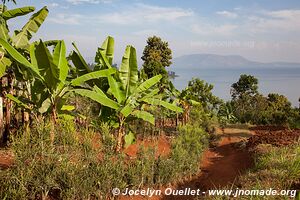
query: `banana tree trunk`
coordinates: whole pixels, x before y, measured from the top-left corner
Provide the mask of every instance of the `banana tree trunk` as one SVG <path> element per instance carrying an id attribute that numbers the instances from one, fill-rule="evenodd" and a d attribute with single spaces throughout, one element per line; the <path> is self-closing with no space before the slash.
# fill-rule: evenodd
<path id="1" fill-rule="evenodd" d="M 50 124 L 51 123 L 50 139 L 52 145 L 54 143 L 55 135 L 55 126 L 57 123 L 57 111 L 55 103 L 52 107 L 51 120 Z"/>
<path id="2" fill-rule="evenodd" d="M 183 119 L 183 123 L 184 125 L 188 123 L 187 122 L 189 121 L 190 108 L 190 105 L 188 103 L 184 103 L 183 108 L 184 108 Z"/>
<path id="3" fill-rule="evenodd" d="M 123 137 L 125 134 L 124 119 L 125 118 L 121 117 L 119 119 L 119 127 L 118 131 L 117 140 L 116 152 L 120 152 L 122 150 L 123 144 Z"/>
<path id="4" fill-rule="evenodd" d="M 11 119 L 11 115 L 12 101 L 10 99 L 6 98 L 5 103 L 6 110 L 5 115 L 5 127 L 3 139 L 4 144 L 6 144 L 9 138 L 10 134 Z M 13 95 L 13 81 L 14 83 L 13 75 L 12 73 L 8 73 L 7 77 L 7 81 L 8 93 L 9 94 Z"/>
<path id="5" fill-rule="evenodd" d="M 30 113 L 25 110 L 23 110 L 22 114 L 22 118 L 23 124 L 27 133 L 29 132 L 30 117 Z M 23 94 L 29 98 L 31 101 L 31 85 L 27 82 L 26 82 L 22 85 L 23 87 Z"/>
<path id="6" fill-rule="evenodd" d="M 3 99 L 1 95 L 0 97 L 0 145 L 3 141 L 3 135 L 4 137 L 3 132 L 4 127 L 3 112 Z"/>

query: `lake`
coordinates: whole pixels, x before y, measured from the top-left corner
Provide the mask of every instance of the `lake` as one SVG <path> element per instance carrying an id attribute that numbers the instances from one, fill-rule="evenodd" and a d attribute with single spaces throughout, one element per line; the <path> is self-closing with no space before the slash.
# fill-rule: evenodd
<path id="1" fill-rule="evenodd" d="M 189 80 L 193 77 L 197 77 L 209 83 L 214 85 L 213 93 L 217 96 L 225 100 L 229 100 L 231 98 L 230 94 L 230 90 L 232 83 L 237 82 L 241 74 L 249 74 L 254 76 L 258 78 L 259 82 L 259 90 L 262 94 L 266 95 L 269 93 L 277 93 L 285 95 L 290 101 L 294 106 L 299 106 L 298 100 L 300 96 L 300 68 L 262 68 L 228 69 L 200 69 L 198 70 L 180 69 L 180 67 L 176 67 L 176 69 L 169 69 L 176 72 L 176 74 L 180 77 L 176 77 L 173 81 L 174 85 L 179 89 L 184 89 L 187 85 Z"/>

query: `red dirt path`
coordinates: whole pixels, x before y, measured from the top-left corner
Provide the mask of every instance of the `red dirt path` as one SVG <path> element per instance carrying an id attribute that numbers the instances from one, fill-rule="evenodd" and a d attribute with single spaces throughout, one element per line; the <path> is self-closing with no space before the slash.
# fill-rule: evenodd
<path id="1" fill-rule="evenodd" d="M 239 148 L 237 144 L 242 141 L 246 141 L 246 139 L 252 136 L 253 132 L 247 130 L 235 129 L 224 129 L 224 132 L 218 129 L 218 134 L 220 135 L 221 139 L 216 147 L 209 149 L 204 153 L 203 158 L 200 164 L 201 173 L 192 178 L 170 187 L 176 189 L 183 189 L 187 188 L 196 189 L 201 189 L 201 191 L 218 188 L 234 184 L 237 177 L 248 169 L 253 166 L 253 160 L 251 154 L 244 148 Z M 121 196 L 119 199 L 125 200 L 130 199 L 138 200 L 141 199 L 147 199 L 156 200 L 161 199 L 166 200 L 173 199 L 177 200 L 192 199 L 196 196 L 155 196 L 150 198 L 142 196 Z M 166 187 L 162 187 L 164 188 L 160 188 L 163 192 Z"/>

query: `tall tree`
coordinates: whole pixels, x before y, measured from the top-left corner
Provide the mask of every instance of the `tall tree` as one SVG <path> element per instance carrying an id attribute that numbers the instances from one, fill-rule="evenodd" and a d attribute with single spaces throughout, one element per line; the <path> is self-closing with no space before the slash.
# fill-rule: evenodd
<path id="1" fill-rule="evenodd" d="M 160 37 L 154 36 L 153 37 L 149 37 L 147 41 L 147 45 L 145 47 L 143 52 L 143 56 L 140 58 L 144 61 L 143 68 L 143 69 L 149 79 L 150 78 L 156 75 L 160 74 L 164 76 L 167 75 L 167 70 L 166 72 L 165 67 L 167 67 L 171 65 L 172 53 L 171 49 L 169 47 L 168 42 L 163 41 Z"/>
<path id="2" fill-rule="evenodd" d="M 258 94 L 258 79 L 251 75 L 242 74 L 237 82 L 232 84 L 231 94 L 233 99 L 241 98 L 244 96 L 253 96 L 257 94 Z"/>
<path id="3" fill-rule="evenodd" d="M 187 98 L 201 103 L 206 111 L 208 111 L 212 109 L 216 109 L 218 105 L 222 102 L 218 97 L 214 96 L 212 92 L 213 88 L 213 85 L 210 84 L 205 82 L 206 81 L 201 80 L 198 78 L 193 78 L 191 81 L 190 80 L 186 89 L 182 91 L 183 95 L 185 92 L 185 95 Z"/>

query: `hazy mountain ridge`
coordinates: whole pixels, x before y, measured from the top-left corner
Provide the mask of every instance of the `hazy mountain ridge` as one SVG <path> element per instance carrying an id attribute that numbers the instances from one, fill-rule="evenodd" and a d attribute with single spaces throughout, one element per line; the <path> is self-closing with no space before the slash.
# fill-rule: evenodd
<path id="1" fill-rule="evenodd" d="M 188 54 L 190 55 L 186 55 L 175 58 L 173 60 L 172 70 L 181 69 L 194 69 L 217 68 L 259 68 L 263 67 L 268 68 L 275 68 L 280 67 L 295 68 L 299 67 L 300 69 L 300 63 L 278 62 L 265 63 L 253 61 L 247 59 L 241 56 L 237 55 L 229 55 L 223 56 L 225 55 L 207 54 Z"/>

